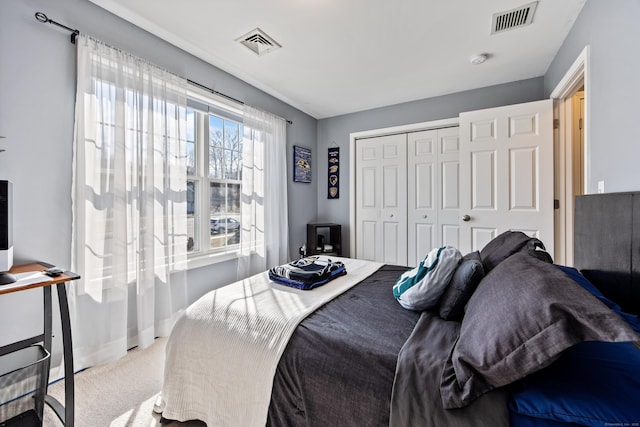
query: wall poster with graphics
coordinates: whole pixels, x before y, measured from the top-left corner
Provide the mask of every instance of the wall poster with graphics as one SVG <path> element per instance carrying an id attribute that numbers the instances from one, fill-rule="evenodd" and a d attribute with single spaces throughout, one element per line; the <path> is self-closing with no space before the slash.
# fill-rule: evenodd
<path id="1" fill-rule="evenodd" d="M 328 149 L 328 199 L 339 199 L 339 147 L 332 147 Z"/>
<path id="2" fill-rule="evenodd" d="M 294 182 L 311 183 L 312 174 L 311 163 L 311 150 L 307 148 L 294 145 L 293 149 L 294 175 Z"/>

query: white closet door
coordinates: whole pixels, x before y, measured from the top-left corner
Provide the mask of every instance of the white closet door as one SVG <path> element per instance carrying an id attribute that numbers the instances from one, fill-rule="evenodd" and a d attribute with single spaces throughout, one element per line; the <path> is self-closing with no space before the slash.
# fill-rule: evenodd
<path id="1" fill-rule="evenodd" d="M 481 249 L 486 243 L 497 235 L 507 230 L 522 231 L 543 241 L 550 252 L 554 246 L 553 221 L 553 157 L 552 104 L 551 100 L 540 101 L 465 113 L 460 114 L 460 132 L 461 150 L 460 154 L 461 198 L 461 237 L 460 248 L 463 252 Z"/>
<path id="2" fill-rule="evenodd" d="M 438 129 L 439 160 L 438 164 L 439 178 L 438 182 L 439 186 L 438 197 L 438 222 L 440 233 L 440 239 L 438 246 L 446 245 L 460 248 L 460 222 L 459 218 L 460 200 L 460 161 L 459 163 L 460 150 L 459 127 Z"/>
<path id="3" fill-rule="evenodd" d="M 408 146 L 407 172 L 408 180 L 408 264 L 415 267 L 433 248 L 447 245 L 458 247 L 459 243 L 459 140 L 457 127 L 453 127 L 408 133 Z"/>
<path id="4" fill-rule="evenodd" d="M 438 197 L 437 193 L 438 187 L 437 181 L 438 141 L 436 130 L 408 133 L 408 163 L 407 167 L 408 185 L 408 264 L 415 267 L 440 240 L 438 225 L 437 204 Z"/>
<path id="5" fill-rule="evenodd" d="M 400 134 L 356 140 L 356 258 L 394 264 L 407 265 L 407 215 L 406 134 Z"/>

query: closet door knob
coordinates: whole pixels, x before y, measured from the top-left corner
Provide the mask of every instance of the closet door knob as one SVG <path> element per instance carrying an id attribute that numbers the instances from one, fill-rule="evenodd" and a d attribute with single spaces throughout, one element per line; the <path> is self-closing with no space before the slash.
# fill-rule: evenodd
<path id="1" fill-rule="evenodd" d="M 468 215 L 463 215 L 462 218 L 462 220 L 466 222 L 470 221 L 471 217 Z"/>
<path id="2" fill-rule="evenodd" d="M 394 216 L 393 212 L 391 215 L 390 213 L 390 218 L 393 218 Z"/>
<path id="3" fill-rule="evenodd" d="M 428 217 L 425 213 L 425 215 L 423 215 L 423 218 L 426 219 Z"/>

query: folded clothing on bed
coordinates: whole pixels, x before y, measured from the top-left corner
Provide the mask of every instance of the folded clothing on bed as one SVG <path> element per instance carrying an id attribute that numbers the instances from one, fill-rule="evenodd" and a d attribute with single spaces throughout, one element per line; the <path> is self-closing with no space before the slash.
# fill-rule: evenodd
<path id="1" fill-rule="evenodd" d="M 288 263 L 271 268 L 268 272 L 270 279 L 279 283 L 299 289 L 306 290 L 312 289 L 328 282 L 338 277 L 347 273 L 344 264 L 340 261 L 330 261 L 332 259 L 316 257 L 306 257 Z"/>

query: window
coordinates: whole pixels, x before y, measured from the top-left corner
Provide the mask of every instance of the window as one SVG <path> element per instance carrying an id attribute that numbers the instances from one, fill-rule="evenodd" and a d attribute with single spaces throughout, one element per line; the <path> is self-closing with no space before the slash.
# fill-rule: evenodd
<path id="1" fill-rule="evenodd" d="M 283 118 L 247 105 L 241 105 L 195 87 L 188 91 L 187 110 L 188 129 L 186 133 L 187 147 L 187 209 L 189 267 L 195 267 L 233 258 L 238 260 L 237 276 L 243 278 L 288 260 L 288 226 L 286 146 L 286 122 Z"/>
<path id="2" fill-rule="evenodd" d="M 203 106 L 195 100 L 192 104 L 199 108 L 187 108 L 187 205 L 188 227 L 188 252 L 194 256 L 237 251 L 240 242 L 241 216 L 242 153 L 243 125 L 237 116 L 230 110 L 227 115 L 220 107 Z"/>

